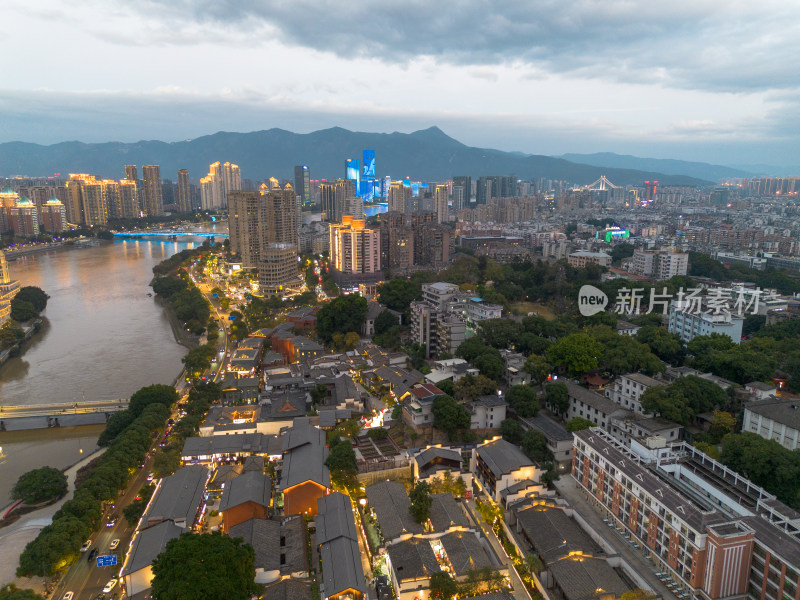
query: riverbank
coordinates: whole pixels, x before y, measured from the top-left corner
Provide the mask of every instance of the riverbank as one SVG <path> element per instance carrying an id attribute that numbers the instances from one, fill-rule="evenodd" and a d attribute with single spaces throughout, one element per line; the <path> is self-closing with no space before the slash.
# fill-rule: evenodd
<path id="1" fill-rule="evenodd" d="M 155 297 L 156 303 L 160 305 L 164 310 L 170 325 L 175 341 L 180 345 L 190 350 L 199 346 L 199 337 L 192 334 L 185 329 L 177 317 L 171 304 L 160 297 L 156 295 Z"/>
<path id="2" fill-rule="evenodd" d="M 49 321 L 44 317 L 39 317 L 31 325 L 21 325 L 25 335 L 25 337 L 10 347 L 0 352 L 0 369 L 8 361 L 14 358 L 21 357 L 30 346 L 32 344 L 42 338 L 44 334 L 49 327 Z"/>
<path id="3" fill-rule="evenodd" d="M 22 588 L 31 588 L 42 594 L 45 590 L 46 579 L 40 577 L 26 578 L 20 578 L 16 576 L 16 569 L 19 563 L 19 557 L 27 544 L 38 536 L 40 530 L 52 522 L 53 515 L 60 509 L 64 502 L 72 498 L 75 488 L 74 484 L 76 475 L 79 469 L 101 455 L 107 449 L 101 448 L 64 470 L 68 483 L 68 492 L 62 499 L 52 504 L 27 514 L 11 525 L 0 530 L 0 587 L 11 582 Z"/>

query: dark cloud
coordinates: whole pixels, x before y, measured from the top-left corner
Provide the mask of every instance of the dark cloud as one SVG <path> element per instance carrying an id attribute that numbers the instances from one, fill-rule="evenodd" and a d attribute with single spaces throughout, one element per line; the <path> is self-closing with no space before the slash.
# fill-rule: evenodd
<path id="1" fill-rule="evenodd" d="M 564 73 L 623 82 L 659 83 L 671 87 L 736 92 L 758 89 L 795 88 L 800 80 L 800 68 L 795 41 L 800 30 L 800 7 L 797 3 L 771 1 L 756 3 L 726 0 L 673 0 L 666 2 L 623 0 L 543 0 L 504 2 L 473 0 L 445 3 L 422 0 L 360 0 L 356 2 L 305 0 L 154 0 L 124 5 L 150 21 L 149 31 L 131 33 L 140 43 L 179 44 L 191 40 L 235 43 L 242 39 L 273 39 L 346 57 L 375 57 L 388 62 L 404 62 L 426 55 L 451 64 L 484 65 L 518 63 L 553 73 Z"/>

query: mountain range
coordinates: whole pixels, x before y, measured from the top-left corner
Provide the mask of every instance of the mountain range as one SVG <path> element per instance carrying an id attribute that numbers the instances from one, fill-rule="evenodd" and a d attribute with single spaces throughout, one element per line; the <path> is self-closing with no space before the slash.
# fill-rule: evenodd
<path id="1" fill-rule="evenodd" d="M 607 153 L 581 154 L 571 153 L 562 155 L 558 157 L 572 162 L 608 168 L 614 168 L 633 169 L 647 171 L 654 171 L 671 175 L 684 175 L 706 180 L 717 181 L 723 179 L 746 178 L 754 176 L 755 172 L 701 162 L 694 162 L 671 159 L 662 159 L 644 158 L 628 155 L 623 155 L 605 152 Z"/>
<path id="2" fill-rule="evenodd" d="M 691 170 L 687 162 L 684 171 L 658 161 L 651 164 L 664 170 L 651 169 L 650 163 L 641 163 L 641 168 L 585 164 L 560 157 L 533 155 L 467 146 L 434 127 L 407 134 L 355 132 L 336 127 L 303 134 L 274 129 L 245 133 L 221 132 L 181 142 L 143 141 L 132 143 L 109 142 L 105 143 L 64 142 L 46 146 L 23 142 L 0 143 L 0 176 L 41 176 L 56 173 L 88 173 L 107 178 L 119 179 L 124 177 L 124 164 L 141 165 L 160 164 L 162 178 L 176 180 L 178 169 L 187 168 L 193 180 L 205 176 L 211 163 L 218 161 L 229 161 L 240 166 L 243 177 L 255 180 L 269 177 L 292 178 L 294 165 L 308 164 L 311 177 L 333 179 L 344 176 L 345 158 L 360 158 L 364 149 L 376 150 L 377 177 L 390 176 L 394 179 L 407 177 L 423 181 L 442 181 L 457 175 L 481 176 L 513 174 L 523 179 L 545 178 L 587 185 L 604 175 L 616 185 L 640 184 L 644 181 L 658 179 L 662 184 L 699 186 L 708 185 L 717 179 L 711 171 Z"/>

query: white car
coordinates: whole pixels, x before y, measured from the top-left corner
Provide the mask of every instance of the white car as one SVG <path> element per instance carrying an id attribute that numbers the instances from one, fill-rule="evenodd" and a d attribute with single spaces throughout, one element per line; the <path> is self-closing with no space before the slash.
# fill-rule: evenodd
<path id="1" fill-rule="evenodd" d="M 117 584 L 117 580 L 115 579 L 111 579 L 106 585 L 103 589 L 103 593 L 109 593 L 115 588 Z"/>
<path id="2" fill-rule="evenodd" d="M 92 544 L 92 540 L 87 540 L 80 548 L 80 552 L 85 552 L 90 548 Z"/>
<path id="3" fill-rule="evenodd" d="M 63 597 L 62 600 L 73 600 L 74 594 L 72 591 L 68 591 Z"/>
<path id="4" fill-rule="evenodd" d="M 109 546 L 109 550 L 114 550 L 118 547 L 120 543 L 120 539 L 116 538 L 118 539 L 114 539 Z"/>

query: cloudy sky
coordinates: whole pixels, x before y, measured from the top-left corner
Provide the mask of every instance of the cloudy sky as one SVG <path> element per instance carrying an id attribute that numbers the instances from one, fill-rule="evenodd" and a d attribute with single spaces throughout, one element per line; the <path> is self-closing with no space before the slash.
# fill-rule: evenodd
<path id="1" fill-rule="evenodd" d="M 800 2 L 793 0 L 543 0 L 528 1 L 307 0 L 4 0 L 4 34 L 0 43 L 0 141 L 20 140 L 48 144 L 66 140 L 96 141 L 181 140 L 220 131 L 250 131 L 278 127 L 303 133 L 335 125 L 362 131 L 411 131 L 435 125 L 466 144 L 541 154 L 602 151 L 730 164 L 800 165 Z"/>

